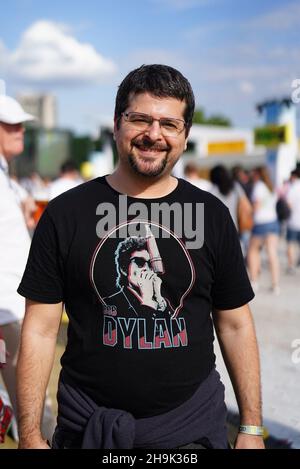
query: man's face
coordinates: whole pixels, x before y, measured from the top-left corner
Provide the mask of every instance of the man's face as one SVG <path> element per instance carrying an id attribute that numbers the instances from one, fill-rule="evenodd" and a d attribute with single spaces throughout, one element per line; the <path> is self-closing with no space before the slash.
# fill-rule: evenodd
<path id="1" fill-rule="evenodd" d="M 185 149 L 187 140 L 186 136 L 185 129 L 175 137 L 163 136 L 161 131 L 159 122 L 156 119 L 148 129 L 143 131 L 137 129 L 122 116 L 119 123 L 119 129 L 115 121 L 115 126 L 114 131 L 119 158 L 119 163 L 122 168 L 126 168 L 130 167 L 137 174 L 148 177 L 156 177 L 165 174 L 170 174 L 173 167 Z M 159 98 L 147 93 L 133 95 L 130 100 L 126 112 L 137 112 L 147 114 L 151 116 L 155 119 L 166 118 L 184 119 L 185 102 L 172 98 Z"/>
<path id="2" fill-rule="evenodd" d="M 24 146 L 24 129 L 23 124 L 8 124 L 0 122 L 0 153 L 8 160 L 19 154 L 23 152 Z"/>
<path id="3" fill-rule="evenodd" d="M 151 272 L 152 270 L 150 263 L 150 258 L 149 254 L 147 250 L 143 250 L 139 251 L 135 251 L 131 254 L 130 259 L 130 263 L 128 269 L 128 283 L 132 285 L 137 286 L 141 278 L 141 274 L 144 272 Z"/>

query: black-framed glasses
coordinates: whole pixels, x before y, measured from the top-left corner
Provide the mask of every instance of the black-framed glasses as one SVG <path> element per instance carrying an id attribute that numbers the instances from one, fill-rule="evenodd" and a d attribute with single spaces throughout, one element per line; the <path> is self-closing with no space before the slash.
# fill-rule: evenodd
<path id="1" fill-rule="evenodd" d="M 141 257 L 133 257 L 129 260 L 132 261 L 134 261 L 137 266 L 137 267 L 142 268 L 147 264 L 149 268 L 151 268 L 150 261 L 145 259 Z"/>
<path id="2" fill-rule="evenodd" d="M 123 115 L 125 121 L 129 123 L 133 127 L 138 130 L 143 131 L 147 131 L 152 125 L 154 121 L 158 121 L 160 126 L 161 132 L 163 136 L 176 137 L 184 130 L 186 125 L 185 121 L 180 119 L 174 118 L 163 117 L 159 119 L 155 119 L 150 115 L 142 113 L 132 112 L 125 112 L 121 114 Z"/>

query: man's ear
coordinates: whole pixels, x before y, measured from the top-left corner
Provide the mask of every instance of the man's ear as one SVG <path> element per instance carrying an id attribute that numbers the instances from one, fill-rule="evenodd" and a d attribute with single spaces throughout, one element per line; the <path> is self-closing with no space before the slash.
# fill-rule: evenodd
<path id="1" fill-rule="evenodd" d="M 187 148 L 188 139 L 188 138 L 185 139 L 184 150 L 185 152 Z"/>

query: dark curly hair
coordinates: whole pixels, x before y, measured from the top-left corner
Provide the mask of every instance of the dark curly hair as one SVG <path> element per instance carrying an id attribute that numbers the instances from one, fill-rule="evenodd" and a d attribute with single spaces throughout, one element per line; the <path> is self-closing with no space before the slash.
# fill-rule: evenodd
<path id="1" fill-rule="evenodd" d="M 142 237 L 130 237 L 121 242 L 120 242 L 115 252 L 115 263 L 118 276 L 117 279 L 117 285 L 120 289 L 124 285 L 125 281 L 125 277 L 127 276 L 128 269 L 130 262 L 130 257 L 133 252 L 137 250 L 139 251 L 147 249 L 147 239 Z"/>
<path id="2" fill-rule="evenodd" d="M 130 72 L 121 83 L 117 92 L 114 115 L 118 128 L 120 121 L 121 115 L 128 108 L 130 97 L 136 94 L 149 93 L 159 98 L 169 97 L 184 101 L 186 105 L 185 107 L 184 118 L 186 125 L 186 136 L 191 128 L 195 105 L 195 101 L 193 91 L 189 81 L 177 70 L 167 65 L 153 64 L 151 65 L 144 65 Z"/>

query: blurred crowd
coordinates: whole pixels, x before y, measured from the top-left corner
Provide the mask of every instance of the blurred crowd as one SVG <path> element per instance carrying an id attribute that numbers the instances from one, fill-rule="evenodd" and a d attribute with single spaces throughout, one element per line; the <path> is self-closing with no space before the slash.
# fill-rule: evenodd
<path id="1" fill-rule="evenodd" d="M 198 187 L 211 193 L 220 199 L 228 208 L 239 233 L 242 248 L 254 291 L 258 291 L 261 266 L 262 249 L 265 248 L 270 272 L 270 290 L 277 296 L 280 292 L 280 271 L 278 253 L 278 244 L 280 237 L 286 240 L 286 273 L 290 275 L 296 275 L 296 268 L 300 266 L 300 170 L 299 166 L 292 171 L 288 180 L 281 187 L 274 189 L 268 171 L 266 167 L 257 167 L 248 171 L 241 166 L 235 166 L 230 170 L 223 165 L 218 165 L 212 168 L 207 179 L 199 177 L 199 167 L 194 163 L 187 163 L 184 173 L 187 180 Z"/>
<path id="2" fill-rule="evenodd" d="M 22 178 L 18 181 L 14 181 L 17 189 L 19 191 L 23 206 L 23 210 L 25 218 L 26 224 L 30 232 L 33 232 L 36 225 L 48 202 L 59 195 L 68 190 L 71 189 L 84 182 L 84 181 L 74 163 L 70 160 L 62 164 L 60 170 L 58 177 L 53 180 L 41 177 L 37 172 L 33 172 L 29 177 Z"/>
<path id="3" fill-rule="evenodd" d="M 184 173 L 184 178 L 199 188 L 211 193 L 218 198 L 227 206 L 240 237 L 241 245 L 253 289 L 258 292 L 262 249 L 266 250 L 270 275 L 270 290 L 276 295 L 280 293 L 280 272 L 278 254 L 278 245 L 280 237 L 286 240 L 286 274 L 295 275 L 300 264 L 300 167 L 295 168 L 291 173 L 289 179 L 280 187 L 275 189 L 272 184 L 267 167 L 258 167 L 248 170 L 239 165 L 230 169 L 222 165 L 217 165 L 211 169 L 206 178 L 200 177 L 200 170 L 195 162 L 185 164 Z M 19 193 L 25 219 L 28 229 L 32 234 L 40 217 L 48 202 L 62 193 L 84 182 L 83 178 L 72 161 L 67 161 L 61 167 L 60 173 L 56 179 L 52 180 L 39 176 L 36 172 L 29 177 L 14 181 L 15 188 Z"/>

